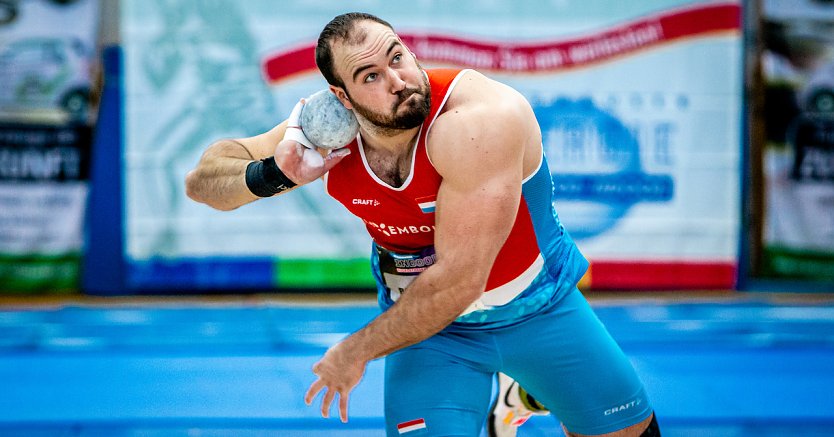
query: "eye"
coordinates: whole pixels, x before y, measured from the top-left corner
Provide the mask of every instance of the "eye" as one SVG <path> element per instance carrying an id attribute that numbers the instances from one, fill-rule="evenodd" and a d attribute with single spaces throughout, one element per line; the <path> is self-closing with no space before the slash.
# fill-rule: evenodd
<path id="1" fill-rule="evenodd" d="M 392 59 L 392 63 L 394 63 L 395 64 L 400 62 L 402 58 L 402 54 L 401 53 L 397 53 Z"/>
<path id="2" fill-rule="evenodd" d="M 374 81 L 377 77 L 377 73 L 371 73 L 366 76 L 365 77 L 364 82 L 366 83 Z"/>

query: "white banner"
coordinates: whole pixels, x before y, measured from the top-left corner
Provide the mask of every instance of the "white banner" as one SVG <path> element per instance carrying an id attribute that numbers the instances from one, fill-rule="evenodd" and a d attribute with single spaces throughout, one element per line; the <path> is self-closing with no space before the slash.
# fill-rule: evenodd
<path id="1" fill-rule="evenodd" d="M 91 128 L 87 125 L 91 82 L 91 65 L 95 56 L 99 1 L 95 0 L 25 0 L 0 2 L 0 138 L 0 284 L 3 292 L 68 291 L 76 289 L 82 248 L 84 215 L 87 189 L 87 161 L 91 139 Z"/>
<path id="2" fill-rule="evenodd" d="M 805 0 L 789 2 L 781 0 L 765 0 L 763 37 L 766 46 L 761 61 L 765 85 L 765 129 L 767 136 L 764 151 L 765 209 L 761 273 L 767 277 L 808 279 L 834 281 L 834 3 Z"/>
<path id="3" fill-rule="evenodd" d="M 312 51 L 320 29 L 335 15 L 353 9 L 374 13 L 390 22 L 425 66 L 473 67 L 518 89 L 529 99 L 542 126 L 546 151 L 557 186 L 557 211 L 585 254 L 592 260 L 590 284 L 600 286 L 665 286 L 674 278 L 699 276 L 691 285 L 729 287 L 734 284 L 740 221 L 741 69 L 740 7 L 739 2 L 650 0 L 627 2 L 576 1 L 542 2 L 428 1 L 404 5 L 397 2 L 299 2 L 276 6 L 267 0 L 213 2 L 207 8 L 186 0 L 152 3 L 136 0 L 123 0 L 124 43 L 126 51 L 126 111 L 127 249 L 130 260 L 143 266 L 157 259 L 229 259 L 256 255 L 268 260 L 349 259 L 368 256 L 368 240 L 361 222 L 350 216 L 315 183 L 279 200 L 260 201 L 230 213 L 216 212 L 186 199 L 182 179 L 213 139 L 257 135 L 283 120 L 298 99 L 326 86 L 313 64 Z M 621 265 L 652 264 L 660 268 L 640 270 L 638 277 L 616 279 Z"/>

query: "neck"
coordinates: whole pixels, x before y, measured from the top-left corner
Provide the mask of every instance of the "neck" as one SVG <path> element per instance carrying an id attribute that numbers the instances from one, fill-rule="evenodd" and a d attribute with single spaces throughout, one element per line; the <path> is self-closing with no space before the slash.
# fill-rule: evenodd
<path id="1" fill-rule="evenodd" d="M 360 131 L 366 149 L 370 148 L 378 152 L 387 152 L 393 154 L 400 154 L 408 152 L 411 148 L 420 130 L 419 126 L 414 128 L 402 130 L 396 129 L 381 128 L 372 125 L 370 126 L 361 126 Z"/>

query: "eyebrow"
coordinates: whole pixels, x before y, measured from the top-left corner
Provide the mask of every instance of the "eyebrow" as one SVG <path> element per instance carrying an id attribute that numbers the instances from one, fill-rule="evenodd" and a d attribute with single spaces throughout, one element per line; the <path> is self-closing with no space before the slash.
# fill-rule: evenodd
<path id="1" fill-rule="evenodd" d="M 355 82 L 357 78 L 362 72 L 366 70 L 374 67 L 374 64 L 367 64 L 357 68 L 354 72 L 351 79 Z M 400 45 L 400 43 L 398 40 L 394 40 L 389 46 L 386 52 L 386 57 L 388 57 L 394 48 Z"/>

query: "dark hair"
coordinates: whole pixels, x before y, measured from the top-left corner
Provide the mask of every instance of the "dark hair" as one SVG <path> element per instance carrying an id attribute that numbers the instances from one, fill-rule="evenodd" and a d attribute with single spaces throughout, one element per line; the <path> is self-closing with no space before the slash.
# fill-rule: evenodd
<path id="1" fill-rule="evenodd" d="M 332 48 L 332 41 L 351 41 L 350 36 L 356 22 L 367 20 L 373 21 L 383 25 L 389 28 L 393 31 L 393 27 L 386 21 L 378 17 L 371 14 L 359 12 L 351 12 L 336 16 L 325 26 L 319 36 L 315 52 L 315 58 L 317 66 L 324 77 L 329 84 L 345 88 L 344 83 L 336 74 L 334 70 Z"/>

